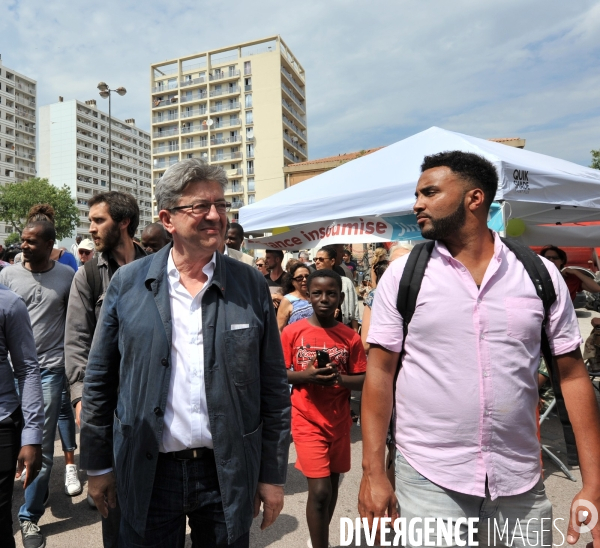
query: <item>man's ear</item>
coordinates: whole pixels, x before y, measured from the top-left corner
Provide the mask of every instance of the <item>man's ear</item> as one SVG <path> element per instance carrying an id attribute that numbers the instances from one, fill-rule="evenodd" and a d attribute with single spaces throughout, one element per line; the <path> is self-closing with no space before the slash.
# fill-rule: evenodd
<path id="1" fill-rule="evenodd" d="M 172 225 L 171 218 L 171 212 L 163 209 L 164 210 L 159 211 L 159 212 L 158 216 L 164 227 L 170 234 L 173 234 L 174 230 L 173 223 Z"/>

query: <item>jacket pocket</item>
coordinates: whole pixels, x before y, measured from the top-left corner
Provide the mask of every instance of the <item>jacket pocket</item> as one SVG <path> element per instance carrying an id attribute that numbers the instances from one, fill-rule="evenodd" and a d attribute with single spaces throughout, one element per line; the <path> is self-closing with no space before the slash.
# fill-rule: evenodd
<path id="1" fill-rule="evenodd" d="M 261 462 L 262 442 L 262 431 L 263 425 L 262 420 L 257 429 L 250 433 L 243 436 L 243 442 L 247 471 L 246 476 L 248 483 L 248 493 L 250 506 L 253 511 L 254 504 L 254 498 L 256 494 Z"/>
<path id="2" fill-rule="evenodd" d="M 236 385 L 242 385 L 254 382 L 259 379 L 259 360 L 260 356 L 259 337 L 259 331 L 258 327 L 254 326 L 243 329 L 228 331 L 224 333 L 225 353 L 227 361 L 226 367 L 231 374 Z"/>
<path id="3" fill-rule="evenodd" d="M 118 493 L 120 498 L 127 499 L 128 488 L 130 473 L 131 426 L 123 425 L 115 411 L 114 416 L 113 441 L 113 455 L 115 466 L 115 474 L 117 482 Z"/>

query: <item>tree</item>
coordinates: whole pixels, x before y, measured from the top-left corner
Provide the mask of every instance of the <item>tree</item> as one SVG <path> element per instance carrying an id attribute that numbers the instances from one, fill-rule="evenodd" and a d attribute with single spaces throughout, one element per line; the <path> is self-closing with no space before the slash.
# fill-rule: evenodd
<path id="1" fill-rule="evenodd" d="M 598 150 L 593 150 L 591 151 L 592 157 L 592 162 L 590 166 L 591 167 L 600 170 L 600 149 Z"/>
<path id="2" fill-rule="evenodd" d="M 55 210 L 55 226 L 58 240 L 71 236 L 78 224 L 79 213 L 68 187 L 65 185 L 60 189 L 50 184 L 47 179 L 32 178 L 23 182 L 9 183 L 4 186 L 0 186 L 0 220 L 12 226 L 20 236 L 25 225 L 30 208 L 35 205 L 45 203 L 52 205 Z"/>
<path id="3" fill-rule="evenodd" d="M 4 245 L 7 247 L 13 244 L 20 243 L 21 239 L 19 233 L 17 232 L 11 232 L 5 239 Z"/>

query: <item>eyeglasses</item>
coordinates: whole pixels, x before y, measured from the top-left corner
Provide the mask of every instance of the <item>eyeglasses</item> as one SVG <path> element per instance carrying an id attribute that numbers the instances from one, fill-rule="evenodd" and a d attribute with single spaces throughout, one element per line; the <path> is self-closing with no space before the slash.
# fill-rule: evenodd
<path id="1" fill-rule="evenodd" d="M 322 262 L 326 260 L 333 260 L 329 258 L 317 257 L 314 260 L 314 262 Z"/>
<path id="2" fill-rule="evenodd" d="M 308 279 L 309 275 L 301 275 L 293 278 L 292 279 L 297 282 L 301 282 L 307 279 Z"/>
<path id="3" fill-rule="evenodd" d="M 175 211 L 180 210 L 191 209 L 191 213 L 197 215 L 204 215 L 208 214 L 214 205 L 218 214 L 222 214 L 226 213 L 230 210 L 231 206 L 231 202 L 220 201 L 218 202 L 199 202 L 194 204 L 179 206 L 174 207 L 169 209 L 169 211 Z"/>
<path id="4" fill-rule="evenodd" d="M 264 266 L 264 263 L 256 263 L 256 267 L 261 268 Z"/>
<path id="5" fill-rule="evenodd" d="M 89 255 L 91 252 L 91 250 L 79 249 L 78 251 L 80 255 Z"/>

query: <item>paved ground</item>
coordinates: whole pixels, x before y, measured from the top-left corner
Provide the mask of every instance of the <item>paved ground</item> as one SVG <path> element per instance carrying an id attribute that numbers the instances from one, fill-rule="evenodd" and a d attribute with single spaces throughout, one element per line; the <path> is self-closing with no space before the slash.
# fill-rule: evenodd
<path id="1" fill-rule="evenodd" d="M 102 544 L 98 512 L 88 507 L 84 493 L 78 497 L 70 498 L 63 494 L 64 461 L 59 442 L 55 444 L 56 456 L 51 481 L 49 506 L 40 522 L 41 529 L 47 537 L 47 546 L 65 548 L 101 548 Z M 290 453 L 286 491 L 285 508 L 274 526 L 263 532 L 259 530 L 260 519 L 255 520 L 251 533 L 251 548 L 270 547 L 305 548 L 308 532 L 304 515 L 307 496 L 306 479 L 294 468 L 295 452 L 293 444 Z M 352 470 L 343 477 L 335 516 L 332 523 L 330 538 L 332 546 L 339 546 L 339 517 L 357 517 L 357 498 L 361 472 L 360 466 L 362 446 L 360 428 L 352 427 Z M 571 469 L 578 482 L 572 482 L 546 458 L 544 462 L 547 493 L 554 507 L 554 518 L 565 518 L 556 524 L 566 534 L 566 521 L 572 499 L 581 487 L 581 476 L 578 468 Z M 549 445 L 559 457 L 564 458 L 565 449 L 559 421 L 554 417 L 544 423 L 542 430 L 543 443 Z M 24 499 L 21 484 L 16 482 L 13 511 L 15 537 L 18 547 L 22 546 L 17 524 L 17 512 Z M 585 338 L 591 330 L 590 319 L 600 314 L 584 311 L 578 311 L 582 334 Z M 561 536 L 554 534 L 554 545 L 561 545 Z M 584 547 L 586 542 L 580 540 L 576 547 Z M 188 538 L 187 547 L 192 546 Z"/>

